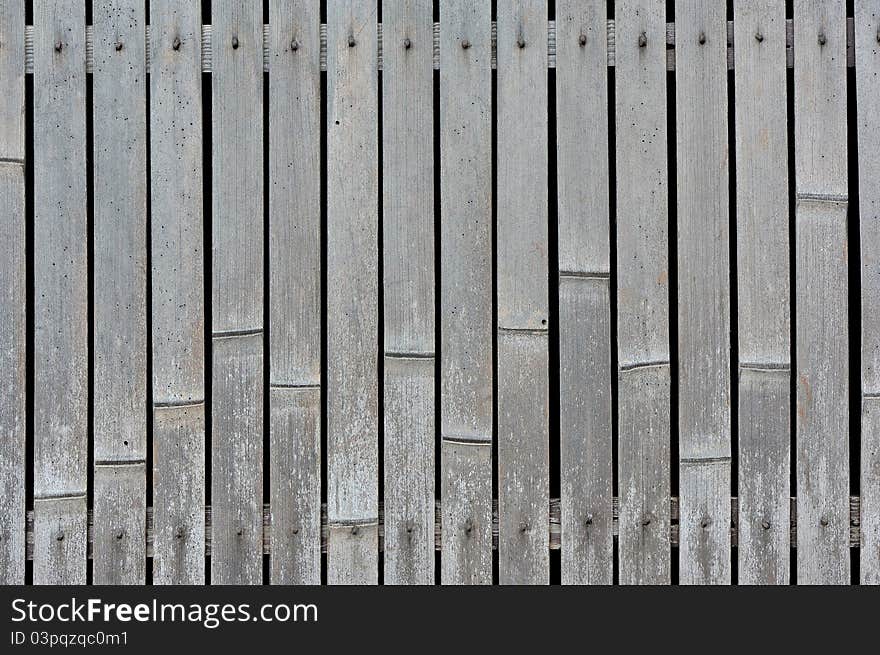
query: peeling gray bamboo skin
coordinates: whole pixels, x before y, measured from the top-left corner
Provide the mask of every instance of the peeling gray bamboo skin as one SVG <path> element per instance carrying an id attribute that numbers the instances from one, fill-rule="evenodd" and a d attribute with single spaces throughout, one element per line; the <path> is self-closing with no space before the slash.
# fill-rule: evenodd
<path id="1" fill-rule="evenodd" d="M 138 0 L 115 2 L 106 0 L 94 3 L 93 137 L 94 141 L 94 399 L 94 458 L 95 468 L 93 581 L 97 584 L 143 584 L 145 575 L 146 459 L 146 222 L 146 78 L 145 74 L 144 3 Z"/>
<path id="2" fill-rule="evenodd" d="M 25 48 L 23 32 L 25 9 L 23 0 L 11 0 L 0 6 L 0 142 L 0 227 L 0 324 L 0 370 L 4 371 L 4 381 L 0 391 L 0 585 L 24 584 L 25 579 L 25 545 L 26 395 L 26 332 L 25 165 L 25 120 L 24 67 L 21 62 Z"/>
<path id="3" fill-rule="evenodd" d="M 563 584 L 611 584 L 613 580 L 611 391 L 609 171 L 607 158 L 599 155 L 608 151 L 606 3 L 600 0 L 560 0 L 556 6 L 556 85 L 559 293 L 560 460 L 562 540 L 561 577 Z"/>
<path id="4" fill-rule="evenodd" d="M 260 584 L 262 580 L 263 396 L 263 133 L 262 12 L 260 4 L 244 0 L 233 0 L 213 7 L 212 18 L 216 38 L 212 45 L 212 138 L 213 182 L 212 215 L 212 367 L 211 432 L 213 533 L 211 565 L 212 584 Z"/>
<path id="5" fill-rule="evenodd" d="M 788 167 L 785 10 L 784 1 L 739 0 L 734 4 L 735 56 L 735 108 L 737 213 L 738 329 L 739 395 L 738 418 L 739 481 L 738 488 L 738 582 L 742 584 L 788 584 L 790 579 L 790 531 L 791 401 Z"/>
<path id="6" fill-rule="evenodd" d="M 154 516 L 153 579 L 154 584 L 203 584 L 205 579 L 205 375 L 202 120 L 200 13 L 199 6 L 166 0 L 150 0 L 151 35 L 150 116 L 151 161 L 151 252 L 153 387 L 153 470 L 152 475 Z"/>
<path id="7" fill-rule="evenodd" d="M 840 0 L 818 3 L 796 0 L 794 10 L 795 41 L 798 45 L 795 60 L 795 165 L 797 200 L 796 210 L 797 414 L 798 583 L 805 584 L 848 584 L 850 579 L 848 507 L 849 497 L 849 455 L 847 290 L 847 128 L 846 117 L 845 2 Z"/>
<path id="8" fill-rule="evenodd" d="M 546 112 L 534 109 L 547 107 L 546 0 L 519 0 L 498 6 L 497 145 L 498 169 L 497 256 L 498 406 L 499 581 L 503 584 L 547 584 L 549 580 L 548 532 L 544 528 L 549 512 L 549 425 L 547 173 L 548 169 L 548 118 Z"/>
<path id="9" fill-rule="evenodd" d="M 34 15 L 34 177 L 43 183 L 36 185 L 34 199 L 34 248 L 41 255 L 34 260 L 34 500 L 35 525 L 34 584 L 77 584 L 86 582 L 86 518 L 88 382 L 88 340 L 86 134 L 85 12 L 82 4 L 73 0 L 59 0 L 36 4 Z"/>
<path id="10" fill-rule="evenodd" d="M 708 3 L 691 0 L 676 0 L 676 97 L 678 292 L 679 392 L 680 521 L 679 573 L 682 584 L 729 584 L 731 579 L 730 554 L 730 481 L 731 457 L 729 204 L 726 3 Z"/>
<path id="11" fill-rule="evenodd" d="M 383 5 L 383 149 L 384 367 L 384 584 L 434 584 L 435 439 L 434 378 L 434 213 L 433 20 L 431 3 L 406 0 Z"/>
<path id="12" fill-rule="evenodd" d="M 378 580 L 378 440 L 378 267 L 378 78 L 376 74 L 377 30 L 376 0 L 344 0 L 328 4 L 327 142 L 328 146 L 327 283 L 328 376 L 327 385 L 328 518 L 330 526 L 328 550 L 328 584 L 376 584 Z"/>
<path id="13" fill-rule="evenodd" d="M 441 340 L 439 369 L 441 377 L 441 466 L 442 534 L 441 580 L 443 584 L 492 584 L 492 440 L 493 436 L 492 285 L 492 183 L 491 4 L 466 0 L 441 0 L 440 68 L 441 264 Z"/>
<path id="14" fill-rule="evenodd" d="M 880 135 L 880 117 L 877 112 L 878 102 L 876 80 L 880 70 L 880 42 L 877 38 L 880 4 L 867 0 L 855 2 L 855 48 L 858 67 L 856 71 L 858 149 L 861 269 L 861 369 L 862 373 L 861 462 L 861 509 L 860 580 L 862 584 L 880 584 L 880 321 L 876 309 L 880 304 L 880 196 L 876 182 L 880 177 L 880 168 L 872 152 L 876 152 Z"/>
<path id="15" fill-rule="evenodd" d="M 269 150 L 269 249 L 270 445 L 271 562 L 270 581 L 274 584 L 320 584 L 321 576 L 321 283 L 320 56 L 320 3 L 273 0 L 270 5 L 270 55 L 273 67 L 269 89 L 269 123 L 272 129 Z"/>
<path id="16" fill-rule="evenodd" d="M 617 221 L 618 301 L 618 463 L 620 507 L 620 582 L 624 584 L 669 584 L 670 578 L 669 514 L 670 390 L 668 295 L 668 214 L 665 10 L 661 0 L 624 0 L 615 6 L 616 26 Z"/>

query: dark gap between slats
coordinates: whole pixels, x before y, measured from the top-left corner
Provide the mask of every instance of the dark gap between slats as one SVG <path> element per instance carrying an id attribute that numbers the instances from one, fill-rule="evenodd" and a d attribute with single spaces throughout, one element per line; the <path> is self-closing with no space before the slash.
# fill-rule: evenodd
<path id="1" fill-rule="evenodd" d="M 94 362 L 94 205 L 94 173 L 93 74 L 89 73 L 86 77 L 86 105 L 85 109 L 86 127 L 86 163 L 87 209 L 86 243 L 87 259 L 87 359 L 88 365 L 87 384 L 87 511 L 94 506 Z M 86 583 L 91 585 L 93 581 L 92 540 L 87 539 L 86 570 Z M 87 0 L 85 6 L 85 18 L 87 26 L 93 24 L 92 0 Z"/>
<path id="2" fill-rule="evenodd" d="M 148 70 L 145 76 L 145 96 L 146 110 L 145 115 L 146 145 L 146 194 L 145 233 L 146 265 L 145 306 L 146 332 L 146 366 L 145 431 L 145 489 L 146 507 L 151 508 L 153 504 L 153 430 L 154 426 L 153 415 L 153 376 L 152 267 L 152 206 L 151 133 L 150 109 L 151 97 L 150 93 L 151 77 Z M 149 585 L 153 583 L 152 558 L 146 556 L 144 561 L 145 573 L 145 584 Z M 150 21 L 150 0 L 145 0 L 145 19 L 147 25 Z"/>
<path id="3" fill-rule="evenodd" d="M 35 330 L 34 295 L 35 291 L 34 276 L 34 172 L 33 164 L 34 144 L 33 116 L 34 112 L 34 100 L 33 75 L 25 75 L 25 101 L 26 105 L 25 128 L 25 212 L 26 216 L 25 237 L 26 259 L 26 392 L 25 487 L 26 509 L 33 512 L 34 498 L 34 369 L 35 355 L 34 340 Z M 25 584 L 33 584 L 33 561 L 26 557 L 25 568 Z M 33 24 L 33 1 L 29 0 L 26 4 L 26 24 Z"/>
<path id="4" fill-rule="evenodd" d="M 384 441 L 385 415 L 384 376 L 384 323 L 385 319 L 384 304 L 384 215 L 383 190 L 384 186 L 383 127 L 383 78 L 382 71 L 378 71 L 377 95 L 378 117 L 377 143 L 378 163 L 377 205 L 378 209 L 377 247 L 378 295 L 377 306 L 378 310 L 377 327 L 377 377 L 375 382 L 378 386 L 377 401 L 378 408 L 377 431 L 377 460 L 378 468 L 377 501 L 384 501 L 384 458 L 385 454 Z M 378 584 L 384 584 L 384 546 L 380 557 L 377 552 L 378 564 Z"/>
<path id="5" fill-rule="evenodd" d="M 433 260 L 434 264 L 434 345 L 435 354 L 434 365 L 434 455 L 435 459 L 434 478 L 435 503 L 441 499 L 442 475 L 441 392 L 440 365 L 443 355 L 441 345 L 441 282 L 442 277 L 441 248 L 441 177 L 440 104 L 440 71 L 435 69 L 433 73 L 433 146 L 434 166 L 433 170 L 434 210 L 433 228 L 434 242 Z M 442 553 L 435 549 L 435 569 L 434 584 L 441 584 Z M 433 21 L 439 22 L 439 1 L 435 0 L 433 4 Z"/>
<path id="6" fill-rule="evenodd" d="M 729 364 L 730 416 L 730 495 L 738 496 L 739 459 L 737 455 L 739 451 L 738 429 L 739 385 L 738 365 L 739 357 L 738 326 L 738 279 L 737 220 L 736 134 L 735 123 L 735 82 L 734 71 L 728 69 L 727 76 L 728 165 L 729 179 L 728 201 L 729 221 L 728 235 L 729 245 L 729 303 L 728 310 L 730 337 Z M 729 555 L 731 563 L 731 584 L 738 584 L 738 552 L 736 546 L 732 545 Z M 727 21 L 734 20 L 733 5 L 732 0 L 727 0 Z M 735 524 L 737 517 L 731 513 L 730 520 L 731 527 Z"/>
<path id="7" fill-rule="evenodd" d="M 205 474 L 205 501 L 207 506 L 211 506 L 212 472 L 211 450 L 212 436 L 212 364 L 213 360 L 212 288 L 212 162 L 211 155 L 212 133 L 212 83 L 210 74 L 202 73 L 203 144 L 203 223 L 204 280 L 204 343 L 205 351 L 204 376 L 205 398 L 205 456 L 204 460 Z M 210 584 L 211 574 L 210 557 L 205 556 L 205 584 Z"/>
<path id="8" fill-rule="evenodd" d="M 790 450 L 790 496 L 797 494 L 797 451 L 796 428 L 797 424 L 796 407 L 797 391 L 796 384 L 797 352 L 796 334 L 797 324 L 796 271 L 796 234 L 795 225 L 796 203 L 794 116 L 794 72 L 792 68 L 786 68 L 787 104 L 788 186 L 789 265 L 790 339 L 790 363 L 791 367 L 789 392 Z M 797 561 L 796 550 L 792 547 L 790 557 L 790 583 L 796 585 L 797 575 Z M 789 19 L 792 15 L 791 0 L 787 0 L 786 14 Z"/>
<path id="9" fill-rule="evenodd" d="M 320 428 L 321 450 L 321 466 L 320 483 L 322 504 L 326 505 L 328 498 L 328 491 L 326 471 L 327 453 L 327 419 L 328 415 L 327 390 L 327 373 L 328 369 L 327 352 L 327 238 L 328 216 L 327 203 L 328 199 L 327 176 L 328 157 L 327 142 L 327 73 L 323 70 L 320 74 L 320 205 L 321 254 L 320 258 L 321 334 L 321 408 Z M 327 584 L 327 556 L 324 552 L 321 557 L 321 584 Z M 321 0 L 320 14 L 322 25 L 327 22 L 327 0 Z"/>
<path id="10" fill-rule="evenodd" d="M 548 379 L 549 423 L 548 427 L 549 443 L 549 466 L 548 477 L 550 498 L 560 498 L 561 483 L 560 404 L 560 365 L 559 295 L 558 216 L 557 112 L 556 93 L 556 68 L 547 68 L 547 84 L 548 102 L 547 106 L 548 132 L 547 137 L 548 159 L 548 288 Z M 549 565 L 549 581 L 551 585 L 561 584 L 561 550 L 550 550 Z M 548 0 L 548 20 L 555 20 L 555 0 Z"/>
<path id="11" fill-rule="evenodd" d="M 668 233 L 669 309 L 668 314 L 669 326 L 670 380 L 670 430 L 669 434 L 670 458 L 669 463 L 671 496 L 675 497 L 679 495 L 679 379 L 678 370 L 679 358 L 678 335 L 678 273 L 677 250 L 677 190 L 676 113 L 675 105 L 676 89 L 674 72 L 667 72 L 667 139 L 668 221 Z M 678 548 L 673 548 L 672 553 L 671 584 L 678 584 Z"/>
<path id="12" fill-rule="evenodd" d="M 497 359 L 498 357 L 497 322 L 497 206 L 498 200 L 497 167 L 497 70 L 492 68 L 491 75 L 491 188 L 491 222 L 492 228 L 491 241 L 492 297 L 492 395 L 493 399 L 492 456 L 492 500 L 497 500 L 499 496 L 498 459 L 498 375 Z M 493 542 L 492 557 L 492 584 L 496 586 L 499 582 L 499 561 L 498 544 Z M 497 20 L 497 0 L 492 0 L 491 15 L 493 21 Z M 493 507 L 497 505 L 493 501 Z"/>
<path id="13" fill-rule="evenodd" d="M 263 422 L 263 505 L 270 503 L 271 495 L 271 470 L 270 433 L 271 417 L 270 394 L 270 331 L 271 327 L 270 314 L 270 213 L 269 198 L 270 190 L 269 177 L 270 129 L 269 114 L 270 92 L 270 78 L 268 72 L 263 72 L 263 220 L 263 357 Z M 270 584 L 270 554 L 262 554 L 262 584 Z M 269 5 L 268 0 L 263 0 L 263 23 L 268 24 Z M 270 524 L 270 540 L 271 544 L 271 522 Z"/>
<path id="14" fill-rule="evenodd" d="M 619 457 L 618 364 L 617 278 L 617 188 L 616 153 L 616 81 L 615 68 L 608 65 L 607 70 L 608 157 L 609 185 L 609 251 L 610 274 L 609 284 L 610 306 L 610 355 L 612 453 L 612 492 L 614 497 L 619 497 L 619 479 L 618 475 Z M 616 535 L 613 539 L 613 584 L 619 584 L 619 541 Z M 607 0 L 607 19 L 614 20 L 614 0 Z"/>

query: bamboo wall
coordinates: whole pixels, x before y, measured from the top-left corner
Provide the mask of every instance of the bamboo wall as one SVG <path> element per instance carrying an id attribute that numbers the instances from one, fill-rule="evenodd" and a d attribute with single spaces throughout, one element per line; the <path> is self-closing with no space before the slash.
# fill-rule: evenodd
<path id="1" fill-rule="evenodd" d="M 880 0 L 434 0 L 235 0 L 198 3 L 171 0 L 3 0 L 0 11 L 0 584 L 100 584 L 837 584 L 880 582 Z"/>

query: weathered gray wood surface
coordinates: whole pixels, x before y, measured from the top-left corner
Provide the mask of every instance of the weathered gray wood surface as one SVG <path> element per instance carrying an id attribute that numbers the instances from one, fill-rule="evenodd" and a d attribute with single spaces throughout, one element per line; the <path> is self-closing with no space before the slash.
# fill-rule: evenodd
<path id="1" fill-rule="evenodd" d="M 726 42 L 726 3 L 676 0 L 677 43 L 676 96 L 679 394 L 679 453 L 681 510 L 679 563 L 679 579 L 682 584 L 729 584 L 731 579 L 730 527 L 731 423 L 730 356 L 729 192 Z"/>
<path id="2" fill-rule="evenodd" d="M 559 408 L 562 545 L 561 579 L 564 584 L 611 584 L 613 579 L 613 539 L 611 530 L 613 466 L 612 456 L 610 254 L 608 138 L 606 3 L 601 1 L 561 0 L 556 7 L 556 85 L 559 293 L 559 362 L 560 390 Z"/>
<path id="3" fill-rule="evenodd" d="M 86 582 L 86 533 L 88 378 L 89 355 L 88 342 L 86 134 L 85 12 L 82 4 L 73 0 L 36 3 L 34 10 L 34 177 L 42 182 L 34 188 L 34 249 L 41 255 L 34 258 L 34 486 L 35 542 L 34 582 L 38 584 L 73 584 Z"/>
<path id="4" fill-rule="evenodd" d="M 320 54 L 320 8 L 316 3 L 274 0 L 270 4 L 272 74 L 269 87 L 269 122 L 271 133 L 269 148 L 269 271 L 270 487 L 272 551 L 270 581 L 276 584 L 320 584 L 321 574 L 320 510 L 321 498 L 321 287 Z"/>
<path id="5" fill-rule="evenodd" d="M 847 239 L 847 144 L 844 0 L 819 3 L 797 0 L 794 9 L 795 40 L 798 45 L 795 61 L 795 168 L 797 199 L 796 211 L 797 415 L 798 580 L 799 584 L 848 584 L 850 567 L 847 533 L 847 502 L 849 487 L 849 433 Z"/>
<path id="6" fill-rule="evenodd" d="M 152 485 L 154 512 L 153 582 L 157 584 L 202 584 L 205 579 L 205 543 L 204 522 L 205 484 L 205 336 L 203 212 L 202 100 L 199 39 L 200 7 L 170 0 L 150 0 L 152 71 L 150 77 L 151 235 L 153 459 Z"/>
<path id="7" fill-rule="evenodd" d="M 328 4 L 327 142 L 328 146 L 327 269 L 327 400 L 328 514 L 330 525 L 327 580 L 331 584 L 375 584 L 378 580 L 378 357 L 380 345 L 378 335 L 378 83 L 375 67 L 377 47 L 377 0 L 345 0 Z"/>
<path id="8" fill-rule="evenodd" d="M 492 580 L 492 492 L 493 384 L 492 332 L 493 328 L 492 245 L 492 107 L 490 3 L 467 0 L 441 0 L 440 141 L 441 191 L 440 287 L 441 465 L 441 497 L 443 505 L 443 550 L 441 579 L 444 584 L 490 584 Z"/>
<path id="9" fill-rule="evenodd" d="M 861 482 L 862 512 L 861 517 L 860 580 L 862 584 L 880 584 L 880 317 L 877 310 L 880 305 L 880 165 L 875 154 L 880 144 L 880 88 L 876 85 L 880 71 L 880 4 L 875 0 L 858 0 L 855 4 L 855 38 L 857 115 L 861 274 L 861 390 L 862 401 L 861 430 Z"/>
<path id="10" fill-rule="evenodd" d="M 624 584 L 668 583 L 670 579 L 669 521 L 665 509 L 669 502 L 670 386 L 668 295 L 668 204 L 664 3 L 658 0 L 626 0 L 615 5 L 617 56 L 616 87 L 617 160 L 618 395 L 619 436 L 618 441 L 618 464 L 620 507 L 620 581 Z"/>
<path id="11" fill-rule="evenodd" d="M 383 5 L 383 173 L 384 351 L 384 465 L 385 525 L 384 580 L 385 584 L 434 584 L 433 528 L 435 503 L 434 312 L 434 154 L 432 5 L 421 0 L 405 0 Z"/>
<path id="12" fill-rule="evenodd" d="M 737 240 L 738 407 L 738 485 L 739 509 L 738 582 L 746 584 L 789 584 L 789 516 L 791 428 L 790 411 L 790 326 L 788 157 L 785 51 L 785 1 L 737 0 L 734 7 L 736 54 L 735 75 L 735 119 Z"/>
<path id="13" fill-rule="evenodd" d="M 93 79 L 94 197 L 94 283 L 93 287 L 94 379 L 94 554 L 93 581 L 97 584 L 142 584 L 145 576 L 146 456 L 146 359 L 147 355 L 146 308 L 146 188 L 146 92 L 144 22 L 144 3 L 139 0 L 120 2 L 101 0 L 93 5 L 95 51 Z"/>
<path id="14" fill-rule="evenodd" d="M 212 159 L 213 163 L 212 232 L 212 372 L 211 405 L 212 504 L 217 509 L 214 527 L 214 549 L 211 561 L 212 584 L 259 584 L 262 580 L 262 564 L 263 430 L 263 133 L 262 6 L 249 0 L 231 0 L 212 7 L 215 34 L 212 85 Z"/>
<path id="15" fill-rule="evenodd" d="M 0 370 L 4 371 L 4 380 L 0 390 L 0 513 L 0 584 L 21 584 L 25 581 L 26 441 L 26 326 L 25 173 L 25 127 L 24 38 L 25 0 L 11 0 L 0 6 L 0 331 Z"/>
<path id="16" fill-rule="evenodd" d="M 498 6 L 497 144 L 498 170 L 497 250 L 498 412 L 499 581 L 503 584 L 546 584 L 549 580 L 548 533 L 543 527 L 549 513 L 548 228 L 548 118 L 545 110 L 548 98 L 546 52 L 547 0 L 519 0 Z"/>

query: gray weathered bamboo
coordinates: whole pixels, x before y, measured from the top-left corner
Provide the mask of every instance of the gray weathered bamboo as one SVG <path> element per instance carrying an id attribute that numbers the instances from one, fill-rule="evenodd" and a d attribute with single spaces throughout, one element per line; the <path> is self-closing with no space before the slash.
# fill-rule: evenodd
<path id="1" fill-rule="evenodd" d="M 497 144 L 498 167 L 497 254 L 498 495 L 499 509 L 499 581 L 503 584 L 545 584 L 549 582 L 548 532 L 543 528 L 549 513 L 548 209 L 548 101 L 546 32 L 547 0 L 518 0 L 498 5 Z"/>
<path id="2" fill-rule="evenodd" d="M 730 552 L 731 432 L 730 352 L 729 199 L 726 39 L 726 3 L 695 0 L 676 0 L 677 65 L 676 70 L 677 226 L 678 279 L 679 407 L 680 524 L 679 573 L 682 584 L 729 584 L 731 579 Z"/>
<path id="3" fill-rule="evenodd" d="M 668 208 L 665 37 L 664 3 L 660 0 L 623 0 L 615 5 L 617 58 L 616 80 L 618 347 L 618 459 L 620 507 L 620 533 L 619 540 L 620 582 L 624 584 L 661 584 L 670 582 L 669 502 L 670 490 L 670 374 L 668 284 Z"/>
<path id="4" fill-rule="evenodd" d="M 435 474 L 434 243 L 434 157 L 432 5 L 419 0 L 402 0 L 383 4 L 383 167 L 384 355 L 384 541 L 384 583 L 389 584 L 434 584 L 434 547 Z"/>
<path id="5" fill-rule="evenodd" d="M 738 408 L 739 485 L 738 582 L 744 584 L 788 584 L 790 564 L 790 453 L 791 447 L 790 392 L 790 325 L 788 157 L 785 51 L 785 0 L 737 0 L 734 6 L 735 50 L 735 121 L 738 305 Z"/>
<path id="6" fill-rule="evenodd" d="M 25 579 L 26 425 L 26 334 L 25 161 L 25 93 L 23 56 L 25 48 L 24 38 L 25 0 L 9 0 L 0 7 L 0 131 L 0 277 L 0 371 L 4 371 L 4 381 L 0 389 L 0 489 L 4 490 L 0 503 L 0 585 L 23 584 Z"/>
<path id="7" fill-rule="evenodd" d="M 40 181 L 34 192 L 34 250 L 40 254 L 34 258 L 34 487 L 35 547 L 33 579 L 36 584 L 74 584 L 86 582 L 86 560 L 88 369 L 88 318 L 87 257 L 85 16 L 83 4 L 74 0 L 37 2 L 34 8 L 34 177 Z"/>
<path id="8" fill-rule="evenodd" d="M 440 5 L 440 152 L 441 180 L 440 299 L 441 463 L 442 535 L 441 581 L 445 584 L 492 584 L 492 441 L 493 437 L 492 276 L 492 154 L 491 3 L 487 0 L 441 0 Z"/>
<path id="9" fill-rule="evenodd" d="M 179 3 L 172 0 L 150 0 L 151 37 L 150 115 L 152 347 L 154 544 L 153 549 L 153 582 L 157 584 L 202 584 L 205 579 L 205 541 L 204 518 L 205 490 L 205 311 L 204 300 L 202 106 L 199 33 L 200 9 L 195 3 Z"/>
<path id="10" fill-rule="evenodd" d="M 609 584 L 613 583 L 611 371 L 610 239 L 609 206 L 606 3 L 600 0 L 559 0 L 556 7 L 556 84 L 559 292 L 560 458 L 562 537 L 561 577 L 563 584 Z"/>
<path id="11" fill-rule="evenodd" d="M 331 584 L 375 584 L 378 580 L 378 358 L 379 350 L 378 319 L 378 81 L 375 66 L 377 49 L 376 0 L 341 0 L 328 4 L 327 142 L 328 146 L 327 269 L 327 396 L 328 518 L 330 526 L 327 581 Z"/>
<path id="12" fill-rule="evenodd" d="M 861 511 L 860 580 L 862 584 L 880 584 L 880 317 L 877 310 L 880 305 L 880 166 L 876 156 L 880 141 L 880 97 L 877 82 L 880 70 L 880 3 L 875 0 L 856 0 L 855 5 L 855 39 L 857 110 L 861 274 L 861 436 Z"/>
<path id="13" fill-rule="evenodd" d="M 212 93 L 212 375 L 211 402 L 212 506 L 216 509 L 211 564 L 212 584 L 258 584 L 262 582 L 263 414 L 263 127 L 262 6 L 249 0 L 232 0 L 214 5 L 212 15 L 214 27 Z"/>
<path id="14" fill-rule="evenodd" d="M 93 289 L 94 351 L 94 554 L 93 581 L 97 584 L 142 584 L 145 578 L 146 456 L 146 421 L 147 415 L 146 370 L 147 345 L 146 322 L 146 149 L 145 7 L 142 0 L 98 0 L 93 7 L 94 35 L 93 110 L 94 168 L 94 281 Z"/>
<path id="15" fill-rule="evenodd" d="M 850 566 L 848 543 L 849 443 L 848 381 L 847 214 L 848 205 L 845 40 L 845 0 L 831 0 L 821 3 L 797 0 L 794 7 L 795 40 L 798 45 L 794 68 L 795 100 L 796 257 L 797 415 L 798 582 L 804 584 L 849 584 Z"/>
<path id="16" fill-rule="evenodd" d="M 269 245 L 270 445 L 270 487 L 272 552 L 270 578 L 273 584 L 320 584 L 321 575 L 321 308 L 320 61 L 320 8 L 317 3 L 271 0 L 270 9 L 272 74 L 269 89 Z"/>

